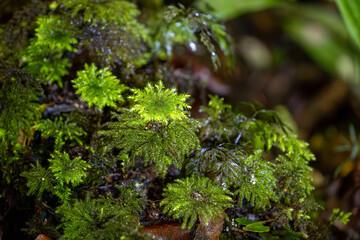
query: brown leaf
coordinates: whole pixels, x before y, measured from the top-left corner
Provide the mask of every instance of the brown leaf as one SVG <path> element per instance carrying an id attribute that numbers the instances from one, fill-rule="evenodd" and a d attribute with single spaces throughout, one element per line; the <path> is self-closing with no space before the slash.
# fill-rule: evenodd
<path id="1" fill-rule="evenodd" d="M 181 228 L 181 224 L 177 223 L 161 222 L 155 225 L 148 226 L 140 230 L 142 232 L 150 234 L 159 238 L 159 239 L 166 240 L 180 240 L 178 239 L 186 240 L 190 240 L 190 230 L 186 228 L 184 229 Z"/>
<path id="2" fill-rule="evenodd" d="M 218 240 L 223 228 L 224 219 L 222 216 L 218 216 L 218 217 L 207 222 L 200 216 L 200 223 L 197 229 L 196 234 L 195 240 L 205 239 L 210 240 Z"/>
<path id="3" fill-rule="evenodd" d="M 35 240 L 52 240 L 52 239 L 43 234 L 39 234 L 36 238 Z"/>

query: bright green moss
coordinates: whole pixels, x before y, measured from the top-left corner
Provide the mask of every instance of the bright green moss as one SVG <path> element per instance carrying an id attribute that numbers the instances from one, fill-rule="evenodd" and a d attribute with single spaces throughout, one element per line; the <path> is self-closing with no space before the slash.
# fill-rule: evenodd
<path id="1" fill-rule="evenodd" d="M 37 20 L 37 27 L 35 30 L 35 37 L 30 40 L 30 44 L 22 54 L 23 56 L 21 64 L 29 72 L 37 75 L 41 79 L 50 82 L 57 82 L 60 87 L 62 87 L 62 77 L 68 74 L 68 69 L 70 66 L 69 60 L 63 57 L 64 53 L 67 51 L 75 52 L 76 50 L 73 46 L 77 43 L 77 39 L 73 37 L 75 33 L 71 29 L 70 24 L 65 19 L 55 15 L 51 15 L 49 16 L 39 16 Z"/>
<path id="2" fill-rule="evenodd" d="M 208 178 L 194 176 L 186 179 L 177 179 L 174 183 L 168 184 L 164 192 L 165 199 L 161 203 L 164 208 L 164 212 L 175 218 L 183 218 L 183 222 L 182 227 L 192 228 L 197 220 L 199 215 L 207 222 L 220 216 L 224 216 L 224 207 L 232 207 L 231 200 L 232 202 L 231 192 L 216 185 Z"/>
<path id="3" fill-rule="evenodd" d="M 151 122 L 163 124 L 168 124 L 169 121 L 179 121 L 187 118 L 185 109 L 186 110 L 191 107 L 185 102 L 190 96 L 186 94 L 177 94 L 175 89 L 166 89 L 161 81 L 155 85 L 148 84 L 144 90 L 136 89 L 132 89 L 134 95 L 129 98 L 134 99 L 135 105 L 130 109 L 133 111 L 138 113 L 144 122 Z"/>
<path id="4" fill-rule="evenodd" d="M 88 102 L 89 106 L 96 105 L 101 109 L 106 106 L 116 107 L 116 102 L 120 102 L 124 100 L 121 95 L 123 91 L 127 89 L 127 87 L 119 83 L 119 81 L 109 70 L 109 68 L 98 69 L 94 63 L 90 65 L 86 64 L 84 70 L 77 72 L 77 78 L 72 81 L 76 89 L 76 93 L 81 95 L 81 98 L 87 102 Z"/>
<path id="5" fill-rule="evenodd" d="M 38 26 L 35 30 L 35 37 L 36 41 L 34 44 L 40 48 L 48 48 L 46 49 L 42 49 L 43 51 L 46 50 L 50 52 L 55 51 L 61 50 L 74 51 L 73 46 L 77 41 L 73 36 L 74 32 L 70 31 L 66 26 L 67 22 L 59 16 L 40 16 L 37 21 Z"/>
<path id="6" fill-rule="evenodd" d="M 123 110 L 121 114 L 113 114 L 117 121 L 107 123 L 107 130 L 100 131 L 100 135 L 104 136 L 106 140 L 105 147 L 105 152 L 110 152 L 114 149 L 121 149 L 129 155 L 129 159 L 125 161 L 125 167 L 128 168 L 134 165 L 136 157 L 143 157 L 145 164 L 152 162 L 155 166 L 159 175 L 163 177 L 166 175 L 169 165 L 174 164 L 180 169 L 186 156 L 192 149 L 196 149 L 199 145 L 199 141 L 196 135 L 196 130 L 197 122 L 193 120 L 187 119 L 166 124 L 148 122 L 150 124 L 144 124 L 142 118 L 137 114 L 128 110 Z"/>

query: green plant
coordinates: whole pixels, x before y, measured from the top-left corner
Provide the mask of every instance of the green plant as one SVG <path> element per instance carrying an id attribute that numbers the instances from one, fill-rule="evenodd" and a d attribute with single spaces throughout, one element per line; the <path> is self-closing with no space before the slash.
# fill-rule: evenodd
<path id="1" fill-rule="evenodd" d="M 233 182 L 237 190 L 234 192 L 239 195 L 239 199 L 246 199 L 250 202 L 253 207 L 265 209 L 271 205 L 271 201 L 277 201 L 279 198 L 279 193 L 275 191 L 278 187 L 276 178 L 274 172 L 274 165 L 261 158 L 263 153 L 261 150 L 257 150 L 252 154 L 244 158 L 243 164 L 242 168 L 243 172 L 237 180 L 238 181 Z"/>
<path id="2" fill-rule="evenodd" d="M 334 173 L 334 176 L 337 177 L 340 173 L 346 164 L 347 164 L 352 161 L 355 161 L 360 151 L 360 142 L 359 137 L 356 136 L 356 134 L 355 127 L 351 124 L 350 126 L 349 124 L 349 128 L 350 142 L 347 138 L 343 137 L 342 139 L 343 141 L 343 145 L 337 147 L 336 150 L 339 152 L 350 152 L 349 157 L 338 166 Z"/>
<path id="3" fill-rule="evenodd" d="M 96 65 L 93 62 L 90 66 L 86 64 L 84 70 L 76 72 L 78 77 L 72 81 L 74 86 L 77 90 L 76 93 L 81 95 L 82 99 L 88 102 L 89 106 L 96 105 L 101 109 L 106 106 L 116 107 L 115 101 L 123 101 L 121 93 L 128 88 L 123 85 L 119 84 L 119 80 L 111 73 L 107 67 L 103 69 L 97 69 Z"/>
<path id="4" fill-rule="evenodd" d="M 163 194 L 166 197 L 162 200 L 161 205 L 164 205 L 164 212 L 167 213 L 175 218 L 183 218 L 183 222 L 182 227 L 192 228 L 197 220 L 199 216 L 203 218 L 206 224 L 212 219 L 214 219 L 224 215 L 224 208 L 228 207 L 232 207 L 231 200 L 232 202 L 231 192 L 216 185 L 208 178 L 195 176 L 185 179 L 178 179 L 173 183 L 168 184 Z"/>
<path id="5" fill-rule="evenodd" d="M 192 152 L 191 158 L 187 160 L 185 164 L 185 168 L 188 175 L 195 174 L 204 174 L 207 176 L 212 176 L 217 184 L 221 186 L 231 185 L 241 178 L 241 176 L 243 173 L 243 165 L 240 159 L 242 159 L 244 155 L 239 149 L 237 151 L 236 149 L 230 150 L 223 145 L 218 145 L 220 146 L 208 147 L 199 149 Z"/>
<path id="6" fill-rule="evenodd" d="M 333 210 L 329 219 L 329 224 L 333 224 L 335 221 L 339 221 L 343 223 L 343 224 L 347 224 L 350 220 L 351 213 L 347 213 L 345 214 L 344 212 L 340 211 L 341 210 L 337 208 L 333 209 Z"/>
<path id="7" fill-rule="evenodd" d="M 22 134 L 31 138 L 31 128 L 35 121 L 40 117 L 39 104 L 36 103 L 39 93 L 34 87 L 22 85 L 16 78 L 11 78 L 2 83 L 2 90 L 0 93 L 0 97 L 2 108 L 0 115 L 0 138 L 2 150 L 5 150 L 9 144 L 16 144 L 19 136 Z"/>
<path id="8" fill-rule="evenodd" d="M 147 62 L 146 49 L 143 43 L 148 41 L 149 30 L 138 20 L 140 12 L 137 5 L 131 2 L 122 0 L 108 0 L 102 1 L 80 0 L 71 1 L 69 0 L 61 0 L 57 9 L 64 10 L 68 17 L 78 20 L 72 23 L 79 29 L 80 34 L 78 35 L 81 45 L 94 52 L 93 54 L 97 56 L 99 60 L 107 65 L 112 65 L 116 62 L 123 61 L 131 66 L 132 64 L 141 65 Z"/>
<path id="9" fill-rule="evenodd" d="M 86 177 L 86 169 L 90 168 L 90 165 L 88 164 L 79 157 L 72 159 L 70 157 L 66 152 L 55 151 L 51 156 L 49 160 L 50 165 L 48 169 L 46 169 L 37 162 L 35 167 L 28 171 L 21 174 L 23 177 L 27 178 L 27 185 L 29 188 L 28 195 L 32 195 L 36 193 L 39 200 L 45 190 L 51 192 L 55 194 L 60 198 L 62 202 L 68 201 L 71 193 L 71 187 L 69 186 L 74 187 L 83 182 L 83 178 Z"/>
<path id="10" fill-rule="evenodd" d="M 5 180 L 7 184 L 14 181 L 17 177 L 17 172 L 22 164 L 22 159 L 28 155 L 27 148 L 33 138 L 33 125 L 40 117 L 41 113 L 38 100 L 41 95 L 40 87 L 35 78 L 21 70 L 9 62 L 2 60 L 0 62 L 0 151 L 1 157 L 0 162 L 1 180 Z"/>
<path id="11" fill-rule="evenodd" d="M 342 17 L 349 32 L 352 38 L 356 45 L 360 48 L 360 29 L 357 23 L 360 19 L 359 11 L 360 9 L 360 5 L 357 1 L 345 0 L 337 0 L 335 1 L 341 13 Z"/>
<path id="12" fill-rule="evenodd" d="M 189 43 L 193 51 L 196 51 L 196 41 L 204 45 L 210 54 L 210 56 L 216 70 L 221 64 L 216 49 L 218 45 L 227 58 L 227 62 L 228 66 L 231 66 L 233 62 L 231 43 L 231 39 L 225 30 L 225 27 L 217 22 L 211 15 L 201 13 L 191 9 L 186 9 L 183 5 L 178 6 L 169 6 L 164 9 L 163 13 L 158 21 L 161 21 L 162 26 L 157 28 L 154 35 L 152 44 L 153 48 L 153 52 L 163 59 L 168 59 L 172 54 L 174 43 L 182 44 Z"/>
<path id="13" fill-rule="evenodd" d="M 136 212 L 129 211 L 127 206 L 124 204 L 111 197 L 104 197 L 97 199 L 93 199 L 88 195 L 84 201 L 80 200 L 76 200 L 72 203 L 65 204 L 57 209 L 57 213 L 63 215 L 62 224 L 64 231 L 63 239 L 124 239 L 128 240 L 133 239 L 152 239 L 137 232 L 139 223 L 134 215 Z M 131 201 L 137 204 L 138 200 L 135 198 L 131 198 Z M 128 228 L 130 224 L 132 228 Z M 137 208 L 138 211 L 142 209 Z"/>
<path id="14" fill-rule="evenodd" d="M 55 149 L 60 150 L 65 143 L 70 140 L 74 140 L 77 144 L 82 145 L 82 141 L 79 137 L 87 134 L 84 130 L 76 125 L 77 124 L 66 119 L 65 120 L 61 117 L 56 117 L 53 122 L 49 119 L 44 119 L 35 124 L 34 128 L 42 132 L 42 136 L 46 138 L 52 137 L 55 138 Z"/>
<path id="15" fill-rule="evenodd" d="M 69 60 L 62 57 L 66 51 L 76 51 L 76 49 L 72 46 L 78 42 L 74 36 L 74 32 L 70 30 L 70 24 L 59 16 L 53 16 L 38 16 L 37 23 L 38 26 L 35 30 L 35 37 L 30 40 L 30 44 L 24 51 L 21 65 L 25 65 L 25 69 L 31 73 L 38 75 L 39 78 L 50 82 L 57 82 L 60 87 L 62 87 L 62 77 L 68 73 L 68 69 L 70 66 Z"/>
<path id="16" fill-rule="evenodd" d="M 262 225 L 267 221 L 255 221 L 249 220 L 245 218 L 235 218 L 236 222 L 240 225 L 244 225 L 243 230 L 253 232 L 267 232 L 271 229 L 267 226 Z"/>
<path id="17" fill-rule="evenodd" d="M 47 47 L 50 52 L 58 50 L 63 50 L 72 51 L 74 50 L 73 45 L 77 43 L 77 40 L 73 37 L 73 33 L 67 29 L 64 25 L 63 19 L 60 18 L 60 16 L 41 16 L 37 18 L 37 23 L 38 27 L 35 30 L 35 36 L 36 42 L 32 43 L 36 46 L 40 48 Z"/>
<path id="18" fill-rule="evenodd" d="M 144 90 L 136 89 L 131 90 L 135 94 L 129 98 L 134 99 L 135 105 L 130 109 L 133 111 L 138 113 L 143 122 L 152 122 L 162 124 L 167 124 L 171 121 L 178 121 L 187 118 L 185 110 L 190 108 L 186 101 L 190 96 L 186 94 L 177 94 L 175 89 L 166 89 L 161 81 L 156 85 L 151 85 L 150 83 L 146 86 Z"/>
<path id="19" fill-rule="evenodd" d="M 107 0 L 99 2 L 95 1 L 87 0 L 60 0 L 60 3 L 65 7 L 69 9 L 72 16 L 73 17 L 77 16 L 80 12 L 83 17 L 85 22 L 89 22 L 93 25 L 100 23 L 105 24 L 114 23 L 120 26 L 124 27 L 134 35 L 134 37 L 141 37 L 146 38 L 147 30 L 143 25 L 139 23 L 136 17 L 141 13 L 135 4 L 131 2 L 120 0 L 110 1 L 112 0 Z"/>
<path id="20" fill-rule="evenodd" d="M 201 112 L 207 113 L 207 120 L 203 122 L 201 130 L 201 137 L 202 141 L 213 142 L 221 142 L 225 141 L 230 142 L 230 137 L 235 134 L 237 129 L 236 126 L 236 122 L 242 121 L 241 117 L 237 116 L 233 114 L 231 105 L 224 103 L 222 97 L 210 95 L 210 100 L 207 106 L 201 106 Z"/>
<path id="21" fill-rule="evenodd" d="M 86 176 L 85 170 L 91 167 L 79 157 L 72 159 L 70 159 L 69 155 L 65 152 L 58 152 L 56 151 L 49 160 L 50 164 L 49 168 L 53 173 L 56 178 L 62 186 L 65 182 L 67 184 L 71 183 L 72 186 L 75 186 L 82 182 L 82 178 Z"/>
<path id="22" fill-rule="evenodd" d="M 74 187 L 81 183 L 86 175 L 85 170 L 92 167 L 79 157 L 71 159 L 68 153 L 64 152 L 61 152 L 62 147 L 66 144 L 66 141 L 75 140 L 79 146 L 83 144 L 79 137 L 87 134 L 83 129 L 78 127 L 75 123 L 71 122 L 66 118 L 65 122 L 61 116 L 53 121 L 49 119 L 41 120 L 33 127 L 42 132 L 43 137 L 47 138 L 51 137 L 55 137 L 54 148 L 54 152 L 48 160 L 49 164 L 49 168 L 45 168 L 37 161 L 35 166 L 29 170 L 22 173 L 21 176 L 27 178 L 27 185 L 29 188 L 28 195 L 33 195 L 36 193 L 38 199 L 41 199 L 44 191 L 52 192 L 59 197 L 61 201 L 65 202 L 69 200 L 71 194 L 71 190 L 70 186 Z M 75 144 L 69 144 L 70 146 Z"/>
<path id="23" fill-rule="evenodd" d="M 213 179 L 220 186 L 230 188 L 238 198 L 238 205 L 242 207 L 249 205 L 256 210 L 265 210 L 272 206 L 277 206 L 279 210 L 274 210 L 281 216 L 285 215 L 285 219 L 276 218 L 272 220 L 281 224 L 286 228 L 291 224 L 295 223 L 294 230 L 303 231 L 312 225 L 308 222 L 310 209 L 318 207 L 316 203 L 309 198 L 312 190 L 309 161 L 314 160 L 314 156 L 307 147 L 307 143 L 297 139 L 295 135 L 288 132 L 286 128 L 275 112 L 263 110 L 261 106 L 254 104 L 245 104 L 241 113 L 234 111 L 218 97 L 211 97 L 208 107 L 202 109 L 209 116 L 202 121 L 201 136 L 209 146 L 195 151 L 185 163 L 185 168 L 188 174 L 206 175 Z M 286 211 L 289 207 L 296 211 Z M 215 119 L 224 120 L 218 123 Z M 283 211 L 288 212 L 287 216 Z"/>
<path id="24" fill-rule="evenodd" d="M 182 219 L 182 227 L 197 227 L 196 234 L 198 239 L 207 237 L 206 231 L 213 231 L 214 223 L 220 236 L 224 223 L 230 234 L 244 231 L 240 238 L 279 237 L 306 237 L 319 231 L 311 214 L 319 207 L 313 198 L 309 162 L 315 159 L 307 144 L 292 134 L 274 111 L 265 110 L 258 104 L 230 105 L 218 96 L 210 96 L 209 106 L 202 106 L 202 119 L 190 118 L 191 96 L 174 87 L 181 84 L 170 60 L 176 61 L 175 46 L 185 45 L 194 59 L 203 48 L 216 69 L 222 64 L 229 66 L 233 63 L 231 40 L 224 26 L 210 15 L 181 5 L 163 6 L 162 1 L 93 0 L 59 0 L 49 4 L 42 1 L 17 13 L 20 15 L 1 27 L 0 56 L 0 134 L 1 165 L 0 182 L 2 199 L 13 199 L 27 193 L 28 207 L 38 221 L 32 221 L 30 228 L 44 229 L 44 225 L 49 224 L 54 236 L 63 239 L 147 239 L 139 230 L 141 221 L 151 218 L 166 219 L 165 213 L 176 219 Z M 185 84 L 193 85 L 203 92 L 207 91 L 197 81 L 195 74 L 191 73 Z M 347 216 L 336 211 L 329 224 L 337 218 L 346 222 Z M 232 222 L 251 218 L 255 221 L 242 221 L 242 230 Z M 159 212 L 162 206 L 164 212 L 153 214 L 151 207 L 155 203 Z M 146 5 L 155 5 L 149 13 Z M 15 204 L 5 201 L 9 209 Z M 45 108 L 43 119 L 38 120 Z M 14 52 L 8 49 L 15 45 Z M 87 102 L 88 108 L 80 99 Z M 129 185 L 136 186 L 134 191 Z"/>
<path id="25" fill-rule="evenodd" d="M 30 170 L 32 171 L 24 172 L 22 174 L 23 177 L 27 178 L 28 182 L 27 181 L 27 186 L 29 189 L 27 193 L 29 195 L 36 195 L 38 199 L 41 199 L 41 197 L 44 191 L 52 192 L 54 187 L 53 178 L 51 171 L 42 167 L 40 163 L 36 161 L 36 166 L 32 166 L 34 167 Z"/>
<path id="26" fill-rule="evenodd" d="M 122 109 L 120 114 L 114 113 L 113 114 L 117 121 L 110 122 L 106 124 L 108 129 L 100 132 L 101 135 L 107 138 L 106 151 L 109 152 L 115 149 L 121 149 L 129 155 L 129 159 L 125 161 L 125 167 L 128 168 L 134 164 L 136 157 L 142 157 L 146 164 L 150 161 L 154 163 L 159 175 L 165 177 L 168 165 L 175 164 L 179 169 L 187 154 L 193 149 L 197 148 L 199 142 L 195 134 L 197 125 L 196 121 L 188 118 L 185 114 L 185 109 L 189 107 L 185 102 L 187 95 L 181 94 L 176 94 L 175 89 L 170 90 L 164 88 L 161 82 L 154 86 L 148 85 L 144 91 L 140 90 L 133 90 L 136 95 L 130 97 L 135 100 L 135 104 L 130 110 Z"/>

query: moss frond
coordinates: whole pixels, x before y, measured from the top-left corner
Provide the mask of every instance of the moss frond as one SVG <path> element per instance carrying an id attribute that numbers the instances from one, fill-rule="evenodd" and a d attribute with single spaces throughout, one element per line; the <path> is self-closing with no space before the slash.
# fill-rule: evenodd
<path id="1" fill-rule="evenodd" d="M 289 132 L 284 124 L 274 111 L 265 110 L 258 104 L 245 104 L 245 108 L 241 115 L 235 112 L 218 97 L 211 97 L 208 107 L 202 107 L 203 111 L 208 114 L 208 118 L 203 121 L 201 132 L 202 139 L 211 140 L 209 144 L 222 143 L 216 147 L 208 147 L 197 150 L 187 163 L 186 168 L 189 174 L 205 174 L 214 177 L 219 185 L 225 184 L 230 187 L 234 187 L 241 206 L 242 199 L 249 201 L 252 206 L 258 209 L 265 209 L 279 200 L 290 204 L 297 204 L 299 199 L 307 199 L 313 189 L 310 173 L 312 169 L 307 163 L 315 159 L 308 147 L 308 144 L 300 140 L 293 134 Z M 228 141 L 227 145 L 220 142 L 224 140 Z M 268 157 L 272 155 L 276 155 L 272 160 Z M 232 132 L 236 132 L 235 136 Z"/>
<path id="2" fill-rule="evenodd" d="M 70 31 L 70 28 L 66 28 L 67 23 L 59 16 L 53 15 L 47 16 L 43 15 L 38 17 L 37 22 L 38 27 L 35 30 L 35 36 L 36 42 L 33 43 L 40 48 L 48 48 L 41 51 L 49 51 L 51 52 L 60 50 L 75 51 L 75 50 L 72 46 L 78 42 L 74 36 L 74 32 Z"/>
<path id="3" fill-rule="evenodd" d="M 77 78 L 72 81 L 76 89 L 76 93 L 81 95 L 81 98 L 87 102 L 88 102 L 89 106 L 96 105 L 101 109 L 106 106 L 116 107 L 115 103 L 123 101 L 123 99 L 121 95 L 123 91 L 127 89 L 127 87 L 119 83 L 119 80 L 110 72 L 108 67 L 99 70 L 93 62 L 91 65 L 85 64 L 84 70 L 77 72 Z"/>
<path id="4" fill-rule="evenodd" d="M 175 121 L 185 119 L 187 118 L 186 114 L 186 110 L 191 107 L 185 102 L 190 96 L 186 94 L 177 94 L 175 88 L 171 89 L 165 89 L 164 85 L 161 81 L 155 85 L 148 84 L 144 90 L 136 89 L 131 90 L 135 94 L 129 98 L 134 99 L 135 105 L 131 109 L 136 112 L 140 115 L 144 122 L 157 122 L 167 124 L 171 120 Z"/>
<path id="5" fill-rule="evenodd" d="M 77 50 L 72 46 L 77 43 L 77 39 L 74 37 L 74 33 L 71 29 L 70 24 L 65 20 L 59 16 L 53 15 L 47 16 L 39 16 L 37 20 L 37 27 L 35 30 L 35 37 L 30 40 L 30 44 L 24 51 L 21 65 L 25 65 L 25 70 L 36 75 L 41 79 L 51 82 L 57 82 L 60 87 L 62 87 L 62 77 L 68 74 L 68 69 L 70 66 L 69 60 L 63 57 L 64 52 L 69 51 L 73 52 Z"/>
<path id="6" fill-rule="evenodd" d="M 191 150 L 196 149 L 199 145 L 199 141 L 195 133 L 196 131 L 197 121 L 188 119 L 175 122 L 171 122 L 165 125 L 160 123 L 143 124 L 139 115 L 129 110 L 123 110 L 122 114 L 113 113 L 118 121 L 106 123 L 108 130 L 102 130 L 99 134 L 109 139 L 110 144 L 106 144 L 107 152 L 115 148 L 122 150 L 129 154 L 129 158 L 130 162 L 126 162 L 125 166 L 129 167 L 133 165 L 136 157 L 143 157 L 145 163 L 153 162 L 159 175 L 163 177 L 167 174 L 167 168 L 170 164 L 174 164 L 180 169 L 185 157 Z"/>
<path id="7" fill-rule="evenodd" d="M 64 120 L 62 117 L 56 117 L 53 121 L 49 119 L 44 119 L 37 122 L 34 126 L 35 129 L 41 131 L 43 137 L 47 138 L 51 137 L 55 138 L 55 149 L 59 151 L 66 141 L 76 141 L 80 145 L 84 144 L 80 138 L 80 136 L 86 135 L 85 131 L 75 123 L 71 122 L 67 119 Z"/>
<path id="8" fill-rule="evenodd" d="M 169 58 L 172 54 L 174 44 L 190 44 L 190 48 L 196 51 L 196 43 L 204 45 L 210 54 L 211 59 L 216 70 L 220 65 L 220 61 L 215 47 L 219 46 L 227 58 L 227 65 L 230 66 L 233 64 L 233 57 L 232 42 L 230 36 L 227 34 L 224 26 L 218 23 L 216 19 L 210 15 L 206 14 L 200 13 L 193 9 L 186 9 L 181 5 L 177 6 L 167 6 L 158 20 L 159 26 L 158 24 L 153 38 L 152 49 L 160 58 L 165 59 Z"/>
<path id="9" fill-rule="evenodd" d="M 52 175 L 51 171 L 42 167 L 40 163 L 36 161 L 36 166 L 35 166 L 31 169 L 28 171 L 22 173 L 21 176 L 26 178 L 27 179 L 27 183 L 26 184 L 29 189 L 27 193 L 28 195 L 32 195 L 36 194 L 38 199 L 40 199 L 44 191 L 53 192 L 53 188 L 55 183 L 53 182 Z"/>
<path id="10" fill-rule="evenodd" d="M 231 193 L 228 189 L 223 189 L 215 184 L 208 178 L 197 176 L 193 176 L 185 179 L 179 179 L 175 180 L 175 183 L 168 184 L 163 194 L 165 197 L 159 205 L 164 206 L 164 212 L 175 218 L 183 218 L 183 222 L 182 227 L 192 228 L 200 215 L 206 222 L 224 214 L 224 207 L 232 207 L 231 200 L 232 202 Z"/>
<path id="11" fill-rule="evenodd" d="M 36 102 L 40 94 L 37 89 L 31 86 L 27 86 L 22 84 L 20 79 L 16 79 L 12 77 L 8 79 L 0 82 L 1 85 L 0 92 L 0 143 L 4 146 L 12 145 L 16 144 L 21 132 L 26 136 L 31 138 L 31 127 L 40 117 L 39 104 Z"/>
<path id="12" fill-rule="evenodd" d="M 90 165 L 88 164 L 79 157 L 73 158 L 75 159 L 70 159 L 70 156 L 65 152 L 61 152 L 55 151 L 55 153 L 51 155 L 53 157 L 49 161 L 51 166 L 49 167 L 58 181 L 59 181 L 61 185 L 65 183 L 75 186 L 82 182 L 84 177 L 86 177 L 86 169 L 90 168 Z"/>
<path id="13" fill-rule="evenodd" d="M 271 205 L 272 201 L 276 202 L 279 198 L 277 191 L 278 187 L 276 178 L 274 175 L 275 169 L 274 171 L 275 165 L 268 161 L 261 158 L 263 153 L 261 150 L 257 150 L 252 154 L 246 157 L 242 160 L 242 164 L 243 172 L 237 182 L 234 183 L 236 189 L 235 194 L 238 194 L 239 199 L 245 199 L 251 203 L 251 205 L 258 209 L 265 209 Z M 239 201 L 241 206 L 242 201 Z"/>
<path id="14" fill-rule="evenodd" d="M 145 39 L 147 38 L 147 30 L 142 24 L 138 22 L 137 17 L 141 13 L 135 4 L 129 1 L 119 0 L 105 0 L 101 1 L 83 0 L 61 0 L 60 3 L 65 7 L 71 11 L 72 17 L 82 13 L 85 22 L 90 22 L 93 26 L 100 23 L 105 24 L 114 23 L 122 27 L 128 28 L 127 30 L 132 32 L 135 37 L 141 37 Z"/>
<path id="15" fill-rule="evenodd" d="M 152 239 L 137 232 L 139 224 L 138 220 L 129 212 L 127 208 L 122 205 L 117 203 L 115 199 L 103 197 L 99 199 L 92 199 L 88 196 L 85 200 L 76 200 L 72 203 L 66 203 L 57 208 L 56 212 L 63 216 L 62 222 L 62 227 L 64 230 L 63 239 L 75 240 L 80 239 L 100 240 L 117 239 Z"/>
<path id="16" fill-rule="evenodd" d="M 202 140 L 204 142 L 217 145 L 221 143 L 232 143 L 236 137 L 236 135 L 239 131 L 239 124 L 245 121 L 245 117 L 238 113 L 236 114 L 232 109 L 231 105 L 224 103 L 224 99 L 217 96 L 209 95 L 210 99 L 208 106 L 202 106 L 201 109 L 202 112 L 206 113 L 206 118 L 201 121 L 200 137 Z"/>
<path id="17" fill-rule="evenodd" d="M 243 168 L 242 159 L 247 155 L 244 153 L 242 153 L 240 149 L 236 149 L 230 150 L 222 145 L 220 146 L 203 148 L 193 151 L 192 156 L 191 155 L 185 165 L 185 167 L 187 174 L 197 174 L 213 176 L 216 183 L 221 186 L 230 186 L 237 182 L 240 178 L 243 173 Z"/>

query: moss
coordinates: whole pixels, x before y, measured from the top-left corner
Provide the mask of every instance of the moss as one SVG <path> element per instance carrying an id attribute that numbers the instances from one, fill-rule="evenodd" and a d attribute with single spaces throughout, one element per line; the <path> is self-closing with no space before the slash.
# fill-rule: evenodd
<path id="1" fill-rule="evenodd" d="M 20 21 L 12 20 L 3 29 L 21 29 L 25 33 L 16 50 L 0 52 L 0 164 L 2 185 L 16 184 L 17 193 L 31 195 L 41 210 L 53 218 L 51 229 L 57 228 L 62 239 L 148 239 L 139 230 L 140 219 L 146 214 L 144 202 L 158 201 L 163 208 L 162 218 L 167 214 L 182 221 L 182 226 L 192 228 L 199 223 L 200 229 L 214 224 L 220 229 L 224 220 L 232 227 L 237 215 L 253 215 L 261 222 L 257 225 L 277 237 L 280 230 L 286 236 L 308 236 L 317 231 L 315 222 L 310 216 L 319 206 L 313 199 L 309 162 L 315 160 L 306 143 L 290 132 L 275 112 L 264 109 L 257 104 L 245 103 L 242 110 L 224 102 L 219 96 L 210 96 L 209 106 L 202 106 L 203 118 L 196 120 L 190 117 L 191 96 L 173 87 L 165 87 L 176 81 L 170 65 L 174 45 L 187 44 L 192 48 L 201 45 L 206 48 L 216 69 L 220 63 L 218 55 L 222 50 L 228 66 L 233 62 L 231 40 L 224 26 L 210 15 L 179 5 L 162 7 L 158 14 L 142 12 L 133 1 L 117 0 L 60 0 L 50 4 L 42 3 L 28 16 L 25 10 L 18 12 Z M 67 115 L 60 111 L 55 118 L 40 115 L 51 104 L 72 104 L 76 111 Z M 16 40 L 19 35 L 17 31 L 9 31 L 1 42 L 0 49 L 11 48 L 10 39 Z M 336 212 L 332 218 L 345 221 L 349 216 Z M 261 236 L 259 231 L 251 233 L 255 237 Z M 149 193 L 149 188 L 155 189 L 155 193 Z"/>

